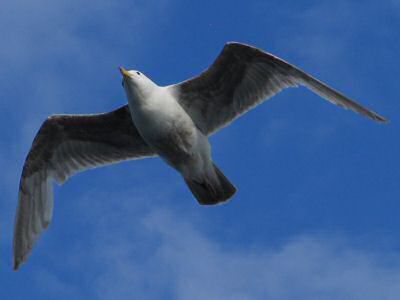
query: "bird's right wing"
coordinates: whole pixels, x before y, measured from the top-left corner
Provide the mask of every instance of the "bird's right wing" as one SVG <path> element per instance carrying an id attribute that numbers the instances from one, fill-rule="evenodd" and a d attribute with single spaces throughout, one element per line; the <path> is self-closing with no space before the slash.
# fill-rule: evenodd
<path id="1" fill-rule="evenodd" d="M 141 137 L 131 119 L 129 108 L 125 106 L 108 113 L 92 115 L 57 115 L 49 117 L 42 125 L 34 140 L 24 165 L 20 182 L 18 207 L 17 211 L 14 235 L 14 269 L 18 269 L 19 265 L 27 259 L 35 242 L 43 230 L 47 228 L 52 218 L 53 206 L 52 180 L 62 183 L 75 173 L 89 169 L 115 163 L 122 161 L 154 156 L 155 154 Z"/>
<path id="2" fill-rule="evenodd" d="M 387 122 L 385 118 L 359 104 L 293 65 L 271 54 L 250 46 L 239 43 L 233 42 L 225 45 L 222 51 L 215 61 L 208 69 L 198 76 L 175 85 L 169 86 L 170 91 L 175 94 L 179 102 L 203 133 L 210 134 L 227 125 L 240 116 L 265 100 L 270 98 L 284 89 L 290 87 L 305 86 L 325 99 L 341 107 L 352 110 L 378 122 Z"/>

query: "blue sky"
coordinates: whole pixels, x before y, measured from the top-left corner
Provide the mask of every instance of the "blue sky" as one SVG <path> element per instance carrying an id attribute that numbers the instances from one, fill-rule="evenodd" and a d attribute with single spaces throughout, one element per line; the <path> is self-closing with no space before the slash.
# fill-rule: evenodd
<path id="1" fill-rule="evenodd" d="M 181 1 L 167 0 L 129 1 L 3 0 L 0 15 L 0 95 L 1 99 L 0 180 L 0 297 L 4 299 L 210 299 L 398 299 L 400 294 L 399 149 L 399 94 L 400 12 L 400 0 L 370 1 L 253 1 L 232 5 L 232 1 Z M 45 117 L 57 113 L 92 113 L 108 111 L 126 103 L 117 66 L 141 70 L 160 85 L 172 84 L 197 74 L 213 62 L 226 41 L 237 41 L 255 45 L 289 61 L 390 119 L 390 125 L 380 125 L 330 104 L 305 89 L 287 90 L 247 114 L 211 138 L 214 160 L 240 190 L 229 204 L 211 208 L 199 206 L 177 173 L 158 159 L 135 161 L 78 174 L 63 186 L 55 188 L 55 209 L 53 223 L 37 244 L 27 264 L 17 273 L 12 271 L 11 245 L 20 171 L 34 136 Z"/>

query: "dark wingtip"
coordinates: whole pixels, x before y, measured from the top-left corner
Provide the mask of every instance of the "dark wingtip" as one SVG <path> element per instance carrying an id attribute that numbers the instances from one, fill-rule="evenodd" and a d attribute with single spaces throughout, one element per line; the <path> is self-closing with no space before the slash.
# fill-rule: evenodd
<path id="1" fill-rule="evenodd" d="M 378 122 L 382 124 L 389 124 L 390 122 L 391 121 L 385 118 L 381 118 L 383 119 L 379 119 Z"/>
<path id="2" fill-rule="evenodd" d="M 370 116 L 372 120 L 373 120 L 382 124 L 387 124 L 391 122 L 386 118 L 375 113 L 374 114 Z"/>
<path id="3" fill-rule="evenodd" d="M 386 124 L 390 123 L 390 120 L 383 117 L 382 116 L 380 122 Z"/>
<path id="4" fill-rule="evenodd" d="M 15 256 L 14 258 L 13 265 L 13 269 L 14 271 L 18 271 L 20 269 L 21 265 L 23 265 L 24 264 L 26 260 L 26 256 Z"/>
<path id="5" fill-rule="evenodd" d="M 15 259 L 14 262 L 13 270 L 16 271 L 18 271 L 19 268 L 21 263 L 20 261 Z"/>

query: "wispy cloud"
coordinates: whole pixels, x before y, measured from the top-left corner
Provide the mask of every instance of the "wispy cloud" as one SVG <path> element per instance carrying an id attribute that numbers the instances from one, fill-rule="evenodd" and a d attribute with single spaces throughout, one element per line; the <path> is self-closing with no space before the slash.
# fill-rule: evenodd
<path id="1" fill-rule="evenodd" d="M 2 1 L 2 8 L 0 12 L 0 36 L 2 36 L 2 46 L 0 50 L 0 82 L 2 119 L 7 121 L 13 134 L 3 133 L 1 144 L 1 166 L 0 185 L 3 195 L 3 200 L 0 204 L 0 224 L 7 235 L 2 234 L 1 242 L 9 243 L 9 237 L 12 231 L 14 211 L 16 206 L 19 178 L 25 156 L 39 127 L 47 116 L 57 113 L 92 113 L 106 111 L 125 103 L 118 73 L 117 66 L 138 59 L 146 54 L 146 50 L 157 43 L 157 26 L 168 20 L 170 1 L 84 1 L 57 1 L 41 0 L 32 2 L 28 0 L 14 1 Z"/>
<path id="2" fill-rule="evenodd" d="M 0 14 L 0 33 L 3 39 L 0 51 L 0 62 L 2 66 L 0 77 L 8 79 L 1 91 L 6 92 L 8 101 L 1 103 L 6 107 L 15 105 L 16 100 L 20 105 L 20 115 L 24 116 L 29 112 L 28 119 L 35 118 L 34 122 L 41 122 L 49 113 L 69 111 L 72 107 L 84 111 L 89 104 L 93 106 L 97 103 L 111 103 L 114 99 L 106 99 L 103 94 L 113 95 L 115 89 L 106 88 L 115 80 L 114 85 L 119 87 L 117 66 L 129 60 L 140 57 L 158 39 L 150 37 L 157 35 L 156 25 L 151 21 L 156 18 L 160 22 L 168 17 L 167 1 L 146 1 L 89 1 L 82 3 L 78 1 L 59 1 L 55 2 L 44 0 L 33 2 L 25 1 L 4 2 Z"/>
<path id="3" fill-rule="evenodd" d="M 164 299 L 295 299 L 397 299 L 400 292 L 400 267 L 397 254 L 369 252 L 351 244 L 346 238 L 323 236 L 296 236 L 279 245 L 261 243 L 257 245 L 227 245 L 208 236 L 210 223 L 203 221 L 191 213 L 187 214 L 165 208 L 147 209 L 156 205 L 144 205 L 142 201 L 136 198 L 136 205 L 114 205 L 112 216 L 104 216 L 100 223 L 88 222 L 93 227 L 92 238 L 80 243 L 78 254 L 71 256 L 71 249 L 61 252 L 67 259 L 62 262 L 63 267 L 75 272 L 82 270 L 91 270 L 85 276 L 89 289 L 80 290 L 81 294 L 90 294 L 92 298 L 101 299 L 129 298 Z M 86 217 L 97 221 L 103 213 L 103 208 L 92 211 L 85 211 Z M 76 292 L 81 286 L 70 282 L 69 290 Z M 142 215 L 143 210 L 149 211 Z"/>

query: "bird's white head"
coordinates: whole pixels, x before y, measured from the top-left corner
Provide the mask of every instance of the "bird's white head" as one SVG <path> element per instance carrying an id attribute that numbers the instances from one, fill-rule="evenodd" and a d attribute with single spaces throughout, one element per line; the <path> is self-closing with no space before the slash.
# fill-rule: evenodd
<path id="1" fill-rule="evenodd" d="M 154 89 L 157 85 L 150 79 L 141 72 L 134 70 L 127 70 L 120 66 L 120 71 L 123 77 L 122 84 L 127 94 L 128 98 L 134 97 L 135 98 L 143 98 L 149 95 Z"/>

